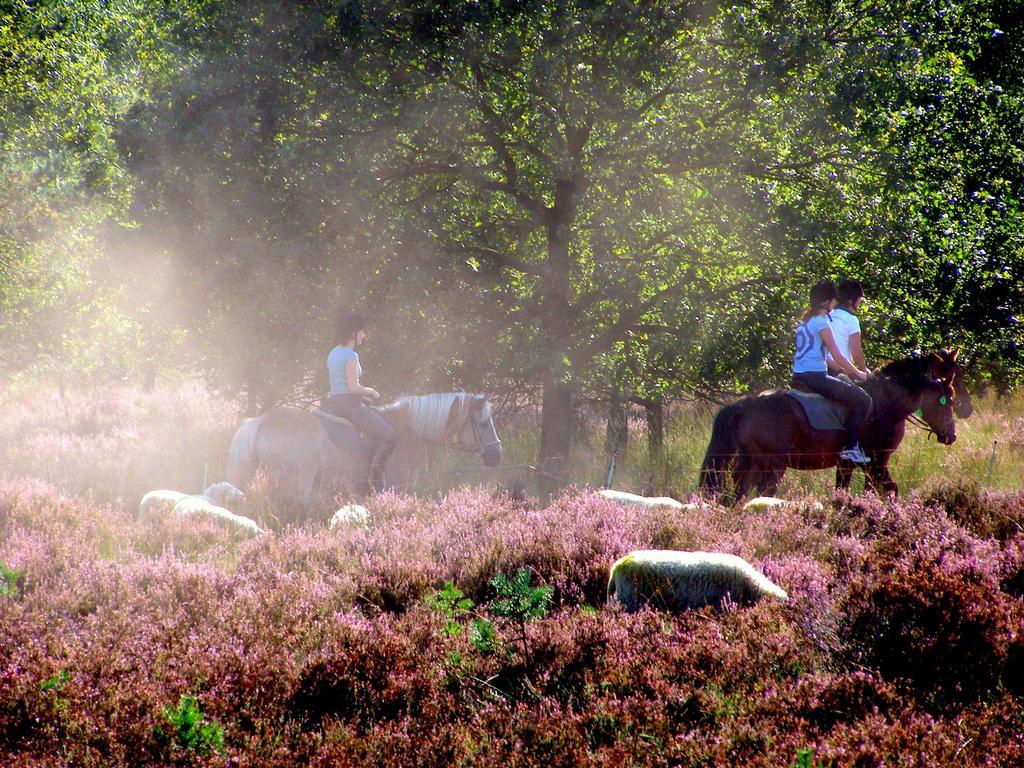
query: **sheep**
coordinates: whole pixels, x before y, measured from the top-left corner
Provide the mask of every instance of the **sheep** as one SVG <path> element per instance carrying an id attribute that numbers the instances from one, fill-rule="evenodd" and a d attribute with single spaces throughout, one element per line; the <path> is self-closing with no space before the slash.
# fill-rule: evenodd
<path id="1" fill-rule="evenodd" d="M 353 524 L 366 525 L 369 519 L 369 513 L 366 507 L 358 504 L 348 504 L 338 509 L 332 517 L 329 523 L 329 529 L 335 529 L 345 525 Z"/>
<path id="2" fill-rule="evenodd" d="M 738 605 L 747 605 L 763 597 L 770 597 L 784 603 L 789 599 L 787 593 L 738 556 L 724 553 L 663 550 L 637 550 L 619 559 L 611 567 L 607 590 L 607 601 L 611 603 L 613 595 L 628 613 L 648 604 L 660 610 L 677 612 L 709 605 L 719 606 L 727 596 Z"/>
<path id="3" fill-rule="evenodd" d="M 226 507 L 245 500 L 244 494 L 230 483 L 220 482 L 209 486 L 202 495 L 190 495 L 176 491 L 166 490 L 150 491 L 144 495 L 139 508 L 139 519 L 147 519 L 159 509 L 169 511 L 178 516 L 205 512 L 217 518 L 230 522 L 255 535 L 260 535 L 262 531 L 254 521 L 232 512 Z"/>
<path id="4" fill-rule="evenodd" d="M 751 499 L 745 503 L 743 507 L 745 511 L 757 511 L 761 512 L 770 510 L 770 509 L 796 503 L 775 497 L 765 496 Z M 815 501 L 811 503 L 812 508 L 819 510 L 823 509 L 820 502 Z"/>
<path id="5" fill-rule="evenodd" d="M 137 517 L 141 520 L 146 519 L 157 512 L 170 512 L 178 502 L 187 497 L 187 494 L 181 492 L 170 490 L 155 490 L 146 493 L 142 498 L 138 510 Z"/>
<path id="6" fill-rule="evenodd" d="M 214 504 L 204 495 L 185 497 L 176 504 L 172 513 L 177 517 L 183 517 L 198 514 L 207 514 L 218 520 L 229 523 L 243 530 L 251 535 L 258 536 L 264 533 L 257 523 L 249 518 L 236 514 L 221 506 Z"/>
<path id="7" fill-rule="evenodd" d="M 220 482 L 209 486 L 201 496 L 211 503 L 223 507 L 230 507 L 237 503 L 244 502 L 245 498 L 244 494 L 237 488 L 229 482 Z"/>
<path id="8" fill-rule="evenodd" d="M 651 508 L 663 506 L 682 511 L 696 509 L 696 504 L 684 504 L 675 499 L 668 497 L 646 497 L 626 492 L 609 489 L 601 489 L 597 493 L 607 499 L 624 506 L 640 506 Z"/>

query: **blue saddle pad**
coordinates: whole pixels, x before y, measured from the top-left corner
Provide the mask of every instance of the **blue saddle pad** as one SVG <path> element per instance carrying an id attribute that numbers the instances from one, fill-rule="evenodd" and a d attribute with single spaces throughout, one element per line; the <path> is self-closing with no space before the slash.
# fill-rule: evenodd
<path id="1" fill-rule="evenodd" d="M 824 430 L 845 430 L 846 407 L 820 395 L 790 389 L 785 391 L 786 395 L 796 400 L 802 407 L 810 425 L 813 429 Z"/>

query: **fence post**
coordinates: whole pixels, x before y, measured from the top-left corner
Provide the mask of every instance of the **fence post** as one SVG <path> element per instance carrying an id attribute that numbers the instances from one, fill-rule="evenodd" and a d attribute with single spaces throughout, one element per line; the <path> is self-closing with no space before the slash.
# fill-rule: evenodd
<path id="1" fill-rule="evenodd" d="M 617 458 L 617 453 L 613 451 L 611 454 L 609 467 L 606 480 L 605 487 L 609 489 L 611 488 L 613 477 L 615 471 Z"/>
<path id="2" fill-rule="evenodd" d="M 990 489 L 991 482 L 994 463 L 996 458 L 997 444 L 998 440 L 993 440 L 992 451 L 988 464 L 987 475 L 985 486 L 986 490 Z"/>

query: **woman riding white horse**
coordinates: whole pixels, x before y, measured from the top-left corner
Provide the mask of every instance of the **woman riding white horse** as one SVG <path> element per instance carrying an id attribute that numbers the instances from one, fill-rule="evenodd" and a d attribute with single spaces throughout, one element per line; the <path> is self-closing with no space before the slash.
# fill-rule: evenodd
<path id="1" fill-rule="evenodd" d="M 376 401 L 380 399 L 379 393 L 373 388 L 362 385 L 360 381 L 362 371 L 357 350 L 366 337 L 366 320 L 360 313 L 350 312 L 339 323 L 339 337 L 344 342 L 333 348 L 326 359 L 330 383 L 330 392 L 324 403 L 324 410 L 333 415 L 345 418 L 361 431 L 365 439 L 371 441 L 370 486 L 379 493 L 383 489 L 385 483 L 384 472 L 386 463 L 395 447 L 396 437 L 395 430 L 379 412 L 367 405 L 367 400 Z"/>

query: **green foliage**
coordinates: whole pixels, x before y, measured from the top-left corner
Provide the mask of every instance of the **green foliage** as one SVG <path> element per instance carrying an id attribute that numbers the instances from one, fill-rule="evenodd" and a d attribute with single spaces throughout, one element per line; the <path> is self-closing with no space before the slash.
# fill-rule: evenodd
<path id="1" fill-rule="evenodd" d="M 491 579 L 490 584 L 499 597 L 489 604 L 489 609 L 494 615 L 508 619 L 518 624 L 524 624 L 542 618 L 548 614 L 553 589 L 548 586 L 531 587 L 532 573 L 524 568 L 518 570 L 513 578 L 509 579 L 505 574 L 499 573 Z"/>
<path id="2" fill-rule="evenodd" d="M 527 623 L 547 616 L 553 590 L 547 585 L 536 587 L 531 586 L 532 574 L 528 569 L 522 568 L 511 579 L 502 573 L 496 574 L 489 583 L 498 595 L 489 605 L 489 609 L 492 614 L 509 621 L 518 627 L 520 644 L 527 666 L 532 666 L 532 661 L 526 631 Z"/>
<path id="3" fill-rule="evenodd" d="M 501 641 L 493 624 L 485 619 L 478 617 L 474 617 L 471 622 L 470 629 L 470 639 L 477 651 L 483 655 L 492 655 L 498 652 L 501 647 Z"/>
<path id="4" fill-rule="evenodd" d="M 20 570 L 0 563 L 0 597 L 5 597 L 16 598 L 20 596 L 20 589 L 19 584 L 21 580 L 22 574 Z"/>
<path id="5" fill-rule="evenodd" d="M 464 596 L 461 590 L 455 587 L 454 582 L 449 579 L 442 589 L 426 597 L 425 602 L 431 607 L 446 617 L 445 631 L 448 636 L 456 636 L 462 633 L 462 625 L 458 622 L 470 613 L 474 605 L 472 600 Z"/>
<path id="6" fill-rule="evenodd" d="M 805 748 L 798 749 L 795 761 L 791 764 L 790 768 L 826 768 L 825 764 L 814 761 L 814 749 Z"/>
<path id="7" fill-rule="evenodd" d="M 60 691 L 71 677 L 67 670 L 61 670 L 56 674 L 40 683 L 40 690 L 44 692 L 53 691 Z"/>
<path id="8" fill-rule="evenodd" d="M 540 468 L 563 477 L 577 402 L 611 395 L 658 404 L 678 396 L 716 397 L 787 380 L 792 328 L 809 283 L 824 275 L 858 277 L 868 285 L 864 343 L 871 363 L 937 344 L 959 343 L 980 375 L 1006 390 L 1024 378 L 1022 175 L 1024 99 L 1020 15 L 993 0 L 885 4 L 867 13 L 850 3 L 748 2 L 721 5 L 684 2 L 455 3 L 439 2 L 311 3 L 234 0 L 219 2 L 4 3 L 0 22 L 0 337 L 5 371 L 46 364 L 67 381 L 86 371 L 109 375 L 181 361 L 224 391 L 248 390 L 253 408 L 324 389 L 323 364 L 338 307 L 379 308 L 365 359 L 367 381 L 426 390 L 460 387 L 544 403 Z M 102 240 L 96 230 L 104 222 L 116 225 Z"/>
<path id="9" fill-rule="evenodd" d="M 424 602 L 446 617 L 444 632 L 450 637 L 462 635 L 464 620 L 469 619 L 469 635 L 472 645 L 483 655 L 495 654 L 501 648 L 501 641 L 492 623 L 483 617 L 473 615 L 474 602 L 468 598 L 449 580 L 444 585 L 442 589 L 426 597 Z"/>
<path id="10" fill-rule="evenodd" d="M 223 752 L 224 732 L 220 725 L 206 720 L 195 696 L 182 694 L 177 708 L 165 707 L 163 715 L 167 728 L 157 726 L 156 731 L 157 739 L 164 743 L 172 743 L 183 749 L 194 751 L 202 755 L 208 755 L 214 752 Z"/>
<path id="11" fill-rule="evenodd" d="M 123 373 L 126 319 L 114 309 L 119 290 L 115 283 L 104 285 L 93 269 L 101 260 L 97 232 L 104 223 L 119 219 L 128 204 L 131 184 L 115 141 L 115 129 L 137 100 L 143 99 L 154 82 L 173 73 L 174 66 L 163 44 L 165 26 L 177 15 L 148 0 L 126 0 L 118 3 L 90 0 L 32 3 L 19 1 L 0 4 L 0 303 L 0 373 L 16 372 L 32 365 L 53 369 L 62 384 L 73 375 L 105 368 L 106 376 Z"/>

